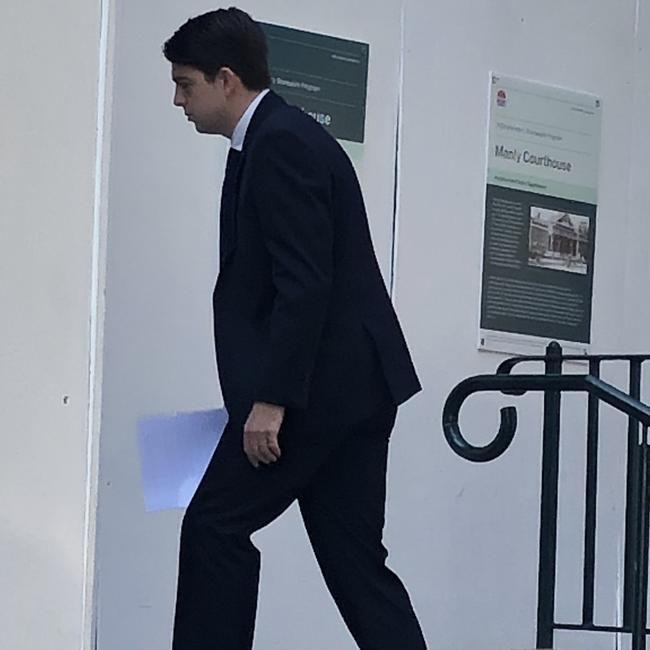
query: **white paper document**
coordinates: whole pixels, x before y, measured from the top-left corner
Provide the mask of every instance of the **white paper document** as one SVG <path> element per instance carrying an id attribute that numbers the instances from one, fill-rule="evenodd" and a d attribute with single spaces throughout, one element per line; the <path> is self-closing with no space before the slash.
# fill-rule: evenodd
<path id="1" fill-rule="evenodd" d="M 186 413 L 180 413 L 170 416 L 154 416 L 141 419 L 138 423 L 138 437 L 141 471 L 145 509 L 150 512 L 174 508 L 185 508 L 193 496 L 219 441 L 228 418 L 225 409 Z"/>

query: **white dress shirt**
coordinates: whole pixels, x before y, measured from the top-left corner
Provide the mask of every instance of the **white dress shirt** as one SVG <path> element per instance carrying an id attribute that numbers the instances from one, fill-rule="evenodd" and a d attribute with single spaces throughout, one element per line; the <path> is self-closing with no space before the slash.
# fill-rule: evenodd
<path id="1" fill-rule="evenodd" d="M 267 93 L 269 92 L 269 89 L 265 89 L 259 94 L 255 98 L 250 104 L 238 122 L 233 132 L 231 139 L 231 148 L 241 152 L 243 148 L 245 137 L 251 120 L 259 104 Z"/>

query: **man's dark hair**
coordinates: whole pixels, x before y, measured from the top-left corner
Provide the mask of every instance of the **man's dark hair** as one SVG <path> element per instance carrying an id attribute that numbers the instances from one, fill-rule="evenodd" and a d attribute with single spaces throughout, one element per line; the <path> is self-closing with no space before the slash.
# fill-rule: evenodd
<path id="1" fill-rule="evenodd" d="M 207 79 L 214 79 L 220 68 L 227 67 L 237 74 L 248 90 L 263 90 L 271 85 L 267 59 L 268 51 L 265 34 L 259 24 L 252 19 L 247 13 L 235 7 L 219 9 L 192 18 L 182 25 L 164 45 L 163 51 L 166 59 L 172 63 L 190 66 L 202 71 Z"/>

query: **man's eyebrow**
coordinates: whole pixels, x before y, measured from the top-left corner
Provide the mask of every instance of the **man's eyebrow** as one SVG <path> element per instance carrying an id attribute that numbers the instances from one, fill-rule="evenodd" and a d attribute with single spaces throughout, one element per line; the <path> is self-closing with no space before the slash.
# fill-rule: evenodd
<path id="1" fill-rule="evenodd" d="M 187 76 L 181 75 L 172 75 L 172 79 L 174 82 L 185 81 L 191 81 L 191 78 Z"/>

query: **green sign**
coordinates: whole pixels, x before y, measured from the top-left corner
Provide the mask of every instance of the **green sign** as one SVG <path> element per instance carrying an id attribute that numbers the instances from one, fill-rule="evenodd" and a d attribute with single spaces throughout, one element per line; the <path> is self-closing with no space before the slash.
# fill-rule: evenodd
<path id="1" fill-rule="evenodd" d="M 558 339 L 584 352 L 590 342 L 598 193 L 601 120 L 601 100 L 596 96 L 504 76 L 492 75 L 490 109 L 482 284 L 480 344 L 482 348 L 519 352 L 518 346 L 540 346 L 550 339 Z M 537 340 L 524 343 L 522 337 Z"/>
<path id="2" fill-rule="evenodd" d="M 269 62 L 272 79 L 272 88 L 288 102 L 301 108 L 331 132 L 334 137 L 360 143 L 364 142 L 369 48 L 367 44 L 271 24 L 263 24 L 269 47 Z"/>

